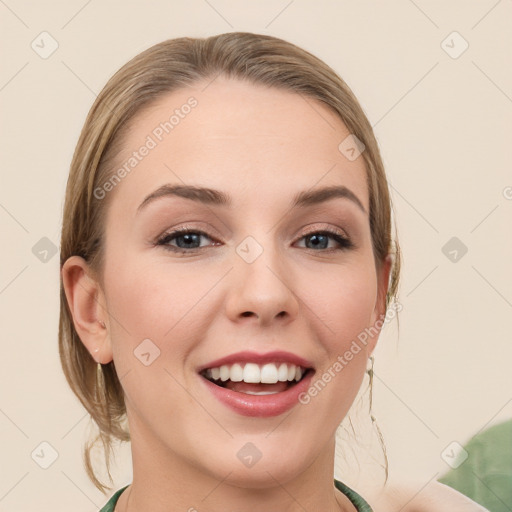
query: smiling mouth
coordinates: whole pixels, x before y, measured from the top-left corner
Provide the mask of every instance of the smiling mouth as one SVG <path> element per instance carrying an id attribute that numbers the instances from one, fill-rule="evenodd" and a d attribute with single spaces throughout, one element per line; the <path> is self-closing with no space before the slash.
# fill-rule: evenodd
<path id="1" fill-rule="evenodd" d="M 292 388 L 309 375 L 314 372 L 314 368 L 308 368 L 296 367 L 292 368 L 288 367 L 286 369 L 282 368 L 278 379 L 274 371 L 274 376 L 263 375 L 254 367 L 258 366 L 253 364 L 246 372 L 241 366 L 230 371 L 231 367 L 225 368 L 219 368 L 207 369 L 200 372 L 200 375 L 217 386 L 237 392 L 255 395 L 263 395 L 280 393 Z"/>

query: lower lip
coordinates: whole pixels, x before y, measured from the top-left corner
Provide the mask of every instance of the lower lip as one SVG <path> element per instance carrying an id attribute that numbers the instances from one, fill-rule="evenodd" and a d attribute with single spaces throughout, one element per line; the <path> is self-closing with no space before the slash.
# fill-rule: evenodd
<path id="1" fill-rule="evenodd" d="M 277 393 L 265 395 L 252 395 L 240 392 L 233 391 L 219 386 L 200 375 L 200 378 L 217 399 L 232 410 L 241 415 L 255 417 L 267 417 L 276 416 L 282 414 L 290 409 L 299 402 L 298 396 L 307 390 L 310 385 L 314 371 L 309 370 L 307 375 L 299 382 L 287 390 Z"/>

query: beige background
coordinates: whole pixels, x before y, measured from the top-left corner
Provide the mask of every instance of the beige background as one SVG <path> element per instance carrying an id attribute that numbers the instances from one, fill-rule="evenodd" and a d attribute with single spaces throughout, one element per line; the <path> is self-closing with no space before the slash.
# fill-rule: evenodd
<path id="1" fill-rule="evenodd" d="M 58 253 L 41 262 L 32 249 L 45 236 L 58 247 L 65 185 L 71 157 L 83 122 L 94 99 L 109 77 L 128 59 L 156 42 L 179 36 L 204 36 L 235 30 L 269 33 L 292 41 L 324 59 L 348 82 L 366 111 L 382 149 L 392 189 L 404 259 L 399 337 L 395 321 L 386 326 L 376 354 L 374 411 L 384 436 L 393 475 L 405 473 L 418 479 L 418 488 L 449 469 L 441 453 L 454 441 L 464 444 L 475 431 L 512 416 L 512 388 L 510 324 L 512 308 L 512 181 L 510 149 L 512 109 L 512 1 L 458 1 L 251 1 L 215 0 L 134 2 L 68 1 L 0 1 L 0 38 L 4 49 L 0 78 L 2 172 L 0 197 L 3 250 L 0 271 L 2 351 L 0 377 L 0 511 L 60 511 L 93 512 L 107 500 L 90 484 L 82 467 L 81 448 L 88 431 L 86 413 L 69 389 L 61 370 L 57 350 L 58 292 Z M 130 451 L 125 445 L 114 470 L 116 489 L 130 481 Z M 340 445 L 336 474 L 355 485 L 359 474 L 344 463 L 345 444 Z M 454 236 L 469 250 L 453 263 L 441 249 Z M 31 48 L 32 41 L 51 49 L 49 36 L 36 37 L 45 30 L 58 42 L 58 49 L 45 60 Z M 362 435 L 357 458 L 363 462 L 370 443 Z M 59 456 L 46 470 L 39 465 L 50 462 L 51 448 L 40 443 L 49 443 Z M 362 404 L 360 432 L 369 425 Z M 453 58 L 463 47 L 464 39 L 470 46 L 457 58 Z M 375 469 L 360 463 L 365 473 Z"/>

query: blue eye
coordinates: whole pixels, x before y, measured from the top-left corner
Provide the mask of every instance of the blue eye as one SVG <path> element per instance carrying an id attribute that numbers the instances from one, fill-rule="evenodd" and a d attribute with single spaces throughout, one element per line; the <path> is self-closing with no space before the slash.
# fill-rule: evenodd
<path id="1" fill-rule="evenodd" d="M 349 249 L 353 247 L 352 242 L 347 238 L 343 236 L 336 232 L 330 231 L 321 231 L 313 232 L 303 236 L 301 239 L 308 240 L 311 242 L 309 247 L 306 242 L 306 248 L 311 249 L 317 250 L 319 248 L 324 250 L 329 249 L 333 250 L 342 249 Z M 338 245 L 338 247 L 328 247 L 329 243 L 329 239 L 334 240 Z"/>
<path id="2" fill-rule="evenodd" d="M 196 230 L 192 230 L 187 228 L 174 231 L 165 235 L 157 241 L 157 245 L 160 245 L 169 250 L 179 252 L 187 252 L 196 250 L 201 248 L 200 243 L 201 237 L 205 237 L 211 240 L 211 238 L 204 232 Z M 171 245 L 170 242 L 174 240 L 176 241 L 176 245 Z"/>
<path id="3" fill-rule="evenodd" d="M 180 253 L 193 253 L 208 246 L 209 245 L 201 245 L 201 239 L 204 238 L 210 240 L 215 240 L 203 231 L 185 228 L 164 234 L 161 238 L 157 240 L 156 245 L 161 246 L 167 250 Z M 299 240 L 305 240 L 310 242 L 305 248 L 323 252 L 327 252 L 352 249 L 354 245 L 350 240 L 338 232 L 326 230 L 314 231 L 302 236 Z M 329 247 L 329 240 L 334 240 L 335 246 Z M 212 245 L 220 245 L 217 242 Z"/>

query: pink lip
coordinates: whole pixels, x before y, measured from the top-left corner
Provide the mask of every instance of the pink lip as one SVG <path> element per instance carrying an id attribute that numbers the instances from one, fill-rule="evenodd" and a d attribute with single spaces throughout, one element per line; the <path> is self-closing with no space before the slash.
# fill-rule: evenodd
<path id="1" fill-rule="evenodd" d="M 312 363 L 292 353 L 284 351 L 275 351 L 262 354 L 251 351 L 242 351 L 210 362 L 204 365 L 200 366 L 197 370 L 198 373 L 206 369 L 219 367 L 223 365 L 229 365 L 237 363 L 249 363 L 262 364 L 275 362 L 278 363 L 291 363 L 304 368 L 311 368 L 313 367 Z"/>
<path id="2" fill-rule="evenodd" d="M 267 417 L 280 415 L 290 409 L 299 402 L 299 395 L 307 390 L 310 386 L 312 378 L 315 372 L 310 370 L 298 383 L 285 391 L 278 393 L 267 395 L 252 395 L 234 391 L 219 386 L 200 375 L 201 380 L 217 399 L 232 410 L 241 415 L 253 417 Z"/>

